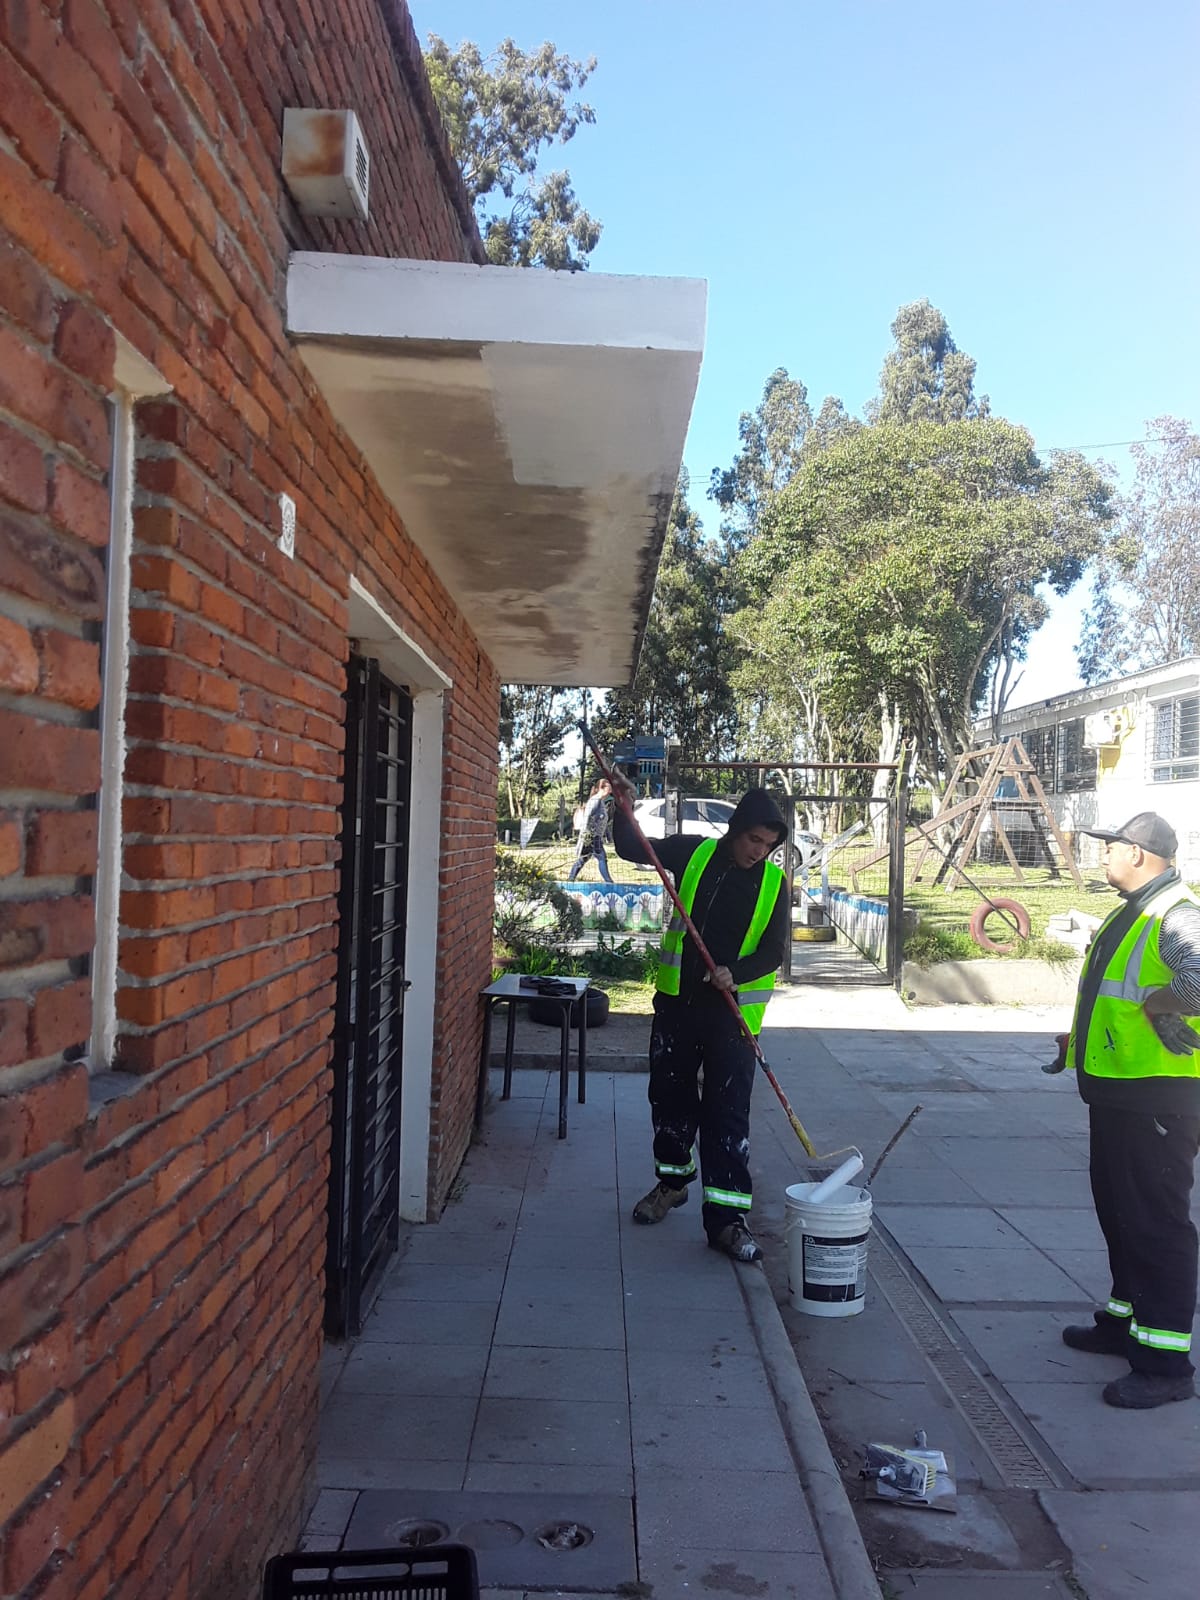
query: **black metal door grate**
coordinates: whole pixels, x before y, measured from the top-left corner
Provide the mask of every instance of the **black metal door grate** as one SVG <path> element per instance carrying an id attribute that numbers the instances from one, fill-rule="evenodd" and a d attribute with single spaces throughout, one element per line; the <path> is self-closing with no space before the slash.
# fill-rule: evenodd
<path id="1" fill-rule="evenodd" d="M 335 1031 L 333 1129 L 331 1156 L 326 1331 L 336 1337 L 359 1333 L 364 1300 L 398 1238 L 401 1079 L 410 802 L 412 702 L 407 693 L 380 675 L 377 661 L 351 657 L 347 695 L 346 779 L 342 815 L 342 872 L 339 905 L 341 926 Z"/>

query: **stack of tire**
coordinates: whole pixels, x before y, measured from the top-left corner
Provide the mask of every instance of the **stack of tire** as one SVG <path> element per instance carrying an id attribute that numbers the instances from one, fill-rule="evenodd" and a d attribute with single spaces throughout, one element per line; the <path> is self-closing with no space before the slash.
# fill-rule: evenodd
<path id="1" fill-rule="evenodd" d="M 583 1019 L 583 1003 L 587 1006 L 586 1019 L 588 1031 L 607 1023 L 610 1007 L 609 995 L 603 990 L 592 987 L 587 990 L 583 1001 L 577 1000 L 571 1007 L 570 1018 L 572 1028 L 579 1028 Z M 529 1016 L 533 1022 L 557 1027 L 561 1025 L 562 1006 L 553 1000 L 537 999 L 529 1004 Z"/>

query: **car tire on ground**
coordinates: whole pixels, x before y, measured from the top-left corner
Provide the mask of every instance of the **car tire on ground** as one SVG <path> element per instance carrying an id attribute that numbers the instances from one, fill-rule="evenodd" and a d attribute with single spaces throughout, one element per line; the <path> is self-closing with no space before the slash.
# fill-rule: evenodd
<path id="1" fill-rule="evenodd" d="M 975 943 L 982 949 L 991 953 L 1005 954 L 1013 950 L 1014 942 L 1011 938 L 1006 941 L 993 939 L 986 931 L 986 924 L 989 918 L 999 912 L 1007 913 L 1004 927 L 1011 927 L 1011 922 L 1015 920 L 1017 936 L 1021 941 L 1027 940 L 1030 933 L 1030 918 L 1025 908 L 1013 899 L 996 898 L 981 902 L 972 915 L 970 923 L 970 934 Z"/>

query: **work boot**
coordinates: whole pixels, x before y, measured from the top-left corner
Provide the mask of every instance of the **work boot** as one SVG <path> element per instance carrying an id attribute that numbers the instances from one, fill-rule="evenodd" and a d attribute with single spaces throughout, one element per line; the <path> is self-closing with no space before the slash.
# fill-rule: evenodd
<path id="1" fill-rule="evenodd" d="M 762 1253 L 743 1219 L 739 1217 L 708 1237 L 709 1247 L 722 1251 L 736 1261 L 753 1264 L 761 1259 Z"/>
<path id="2" fill-rule="evenodd" d="M 661 1222 L 671 1210 L 686 1203 L 688 1196 L 687 1186 L 674 1188 L 661 1181 L 635 1205 L 632 1215 L 635 1222 L 648 1225 Z"/>
<path id="3" fill-rule="evenodd" d="M 1128 1324 L 1106 1316 L 1103 1321 L 1097 1321 L 1088 1325 L 1076 1325 L 1063 1328 L 1061 1336 L 1064 1344 L 1073 1349 L 1089 1353 L 1123 1356 L 1128 1354 L 1130 1347 Z"/>
<path id="4" fill-rule="evenodd" d="M 1102 1391 L 1102 1398 L 1108 1405 L 1125 1409 L 1152 1409 L 1172 1402 L 1185 1400 L 1196 1395 L 1193 1375 L 1164 1375 L 1133 1370 L 1122 1377 L 1107 1384 Z"/>

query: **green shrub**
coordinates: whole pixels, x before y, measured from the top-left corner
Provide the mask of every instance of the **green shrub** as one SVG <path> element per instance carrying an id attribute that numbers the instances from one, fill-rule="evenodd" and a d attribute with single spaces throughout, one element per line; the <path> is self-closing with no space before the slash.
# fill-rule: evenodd
<path id="1" fill-rule="evenodd" d="M 905 936 L 904 959 L 919 967 L 925 968 L 947 960 L 981 959 L 991 954 L 991 959 L 1040 959 L 1056 967 L 1067 965 L 1077 958 L 1077 952 L 1070 946 L 1042 936 L 1032 936 L 1026 941 L 1014 936 L 1012 951 L 992 954 L 984 951 L 976 945 L 968 929 L 961 927 L 946 927 L 921 918 L 915 931 Z"/>
<path id="2" fill-rule="evenodd" d="M 1072 947 L 1058 940 L 1036 935 L 1024 941 L 1017 939 L 1009 958 L 1039 959 L 1055 967 L 1064 967 L 1078 959 L 1079 952 Z"/>
<path id="3" fill-rule="evenodd" d="M 588 952 L 581 958 L 582 964 L 590 977 L 620 979 L 632 981 L 645 981 L 647 966 L 644 949 L 629 938 L 606 941 L 602 933 L 598 938 L 596 950 Z"/>
<path id="4" fill-rule="evenodd" d="M 583 975 L 583 964 L 579 959 L 560 949 L 541 945 L 532 945 L 520 951 L 509 964 L 507 970 L 515 974 L 540 977 L 553 975 L 562 977 Z"/>
<path id="5" fill-rule="evenodd" d="M 915 929 L 906 935 L 904 943 L 904 959 L 923 969 L 944 961 L 982 958 L 984 953 L 975 943 L 967 929 L 942 927 L 922 918 Z"/>
<path id="6" fill-rule="evenodd" d="M 536 947 L 556 947 L 580 937 L 582 930 L 582 913 L 579 906 L 528 856 L 498 847 L 496 854 L 493 928 L 496 939 L 513 951 L 520 952 Z"/>

